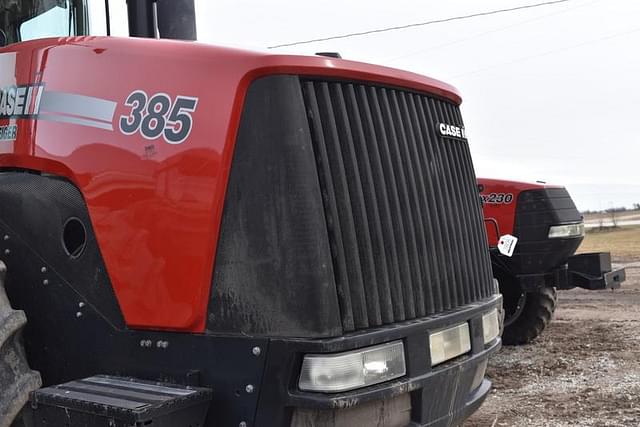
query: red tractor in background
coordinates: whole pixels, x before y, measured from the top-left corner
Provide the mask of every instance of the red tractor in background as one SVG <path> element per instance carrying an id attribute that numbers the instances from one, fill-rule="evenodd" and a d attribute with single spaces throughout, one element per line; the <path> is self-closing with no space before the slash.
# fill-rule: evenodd
<path id="1" fill-rule="evenodd" d="M 575 254 L 584 237 L 584 225 L 582 216 L 564 186 L 480 178 L 477 181 L 481 196 L 494 277 L 498 279 L 503 299 L 505 317 L 504 322 L 503 343 L 510 345 L 526 344 L 542 333 L 552 317 L 557 305 L 556 289 L 570 289 L 576 287 L 592 290 L 618 288 L 625 279 L 625 269 L 612 270 L 610 253 Z M 501 252 L 501 246 L 507 244 L 512 246 Z"/>

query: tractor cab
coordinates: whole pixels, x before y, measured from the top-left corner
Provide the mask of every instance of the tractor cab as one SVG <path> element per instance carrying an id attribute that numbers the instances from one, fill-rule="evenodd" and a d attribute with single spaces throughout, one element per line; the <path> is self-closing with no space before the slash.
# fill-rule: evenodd
<path id="1" fill-rule="evenodd" d="M 95 36 L 123 36 L 185 40 L 196 40 L 195 7 L 193 0 L 115 0 L 108 1 L 97 0 L 0 0 L 0 47 L 15 43 L 52 37 Z"/>
<path id="2" fill-rule="evenodd" d="M 51 37 L 66 37 L 90 34 L 88 1 L 76 0 L 2 0 L 0 4 L 0 46 L 5 46 L 9 44 L 36 39 Z M 104 12 L 104 2 L 102 6 Z"/>

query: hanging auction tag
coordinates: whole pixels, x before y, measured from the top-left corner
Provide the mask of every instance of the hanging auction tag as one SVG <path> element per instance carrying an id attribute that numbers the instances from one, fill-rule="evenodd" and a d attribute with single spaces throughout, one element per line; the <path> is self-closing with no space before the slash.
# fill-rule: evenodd
<path id="1" fill-rule="evenodd" d="M 507 234 L 500 237 L 499 241 L 497 246 L 500 253 L 506 256 L 510 257 L 513 255 L 518 239 L 517 237 Z"/>

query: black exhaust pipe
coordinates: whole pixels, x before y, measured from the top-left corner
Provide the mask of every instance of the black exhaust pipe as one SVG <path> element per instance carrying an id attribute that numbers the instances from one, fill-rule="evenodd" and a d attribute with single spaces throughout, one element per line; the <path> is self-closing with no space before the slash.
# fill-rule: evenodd
<path id="1" fill-rule="evenodd" d="M 157 0 L 157 20 L 160 37 L 162 38 L 182 40 L 197 40 L 196 23 L 195 9 L 194 0 Z"/>
<path id="2" fill-rule="evenodd" d="M 127 0 L 127 7 L 129 31 L 129 35 L 132 37 L 156 38 L 156 20 L 154 10 L 153 0 Z"/>
<path id="3" fill-rule="evenodd" d="M 197 38 L 194 0 L 127 0 L 129 32 L 131 37 L 159 38 L 183 40 L 196 40 Z"/>

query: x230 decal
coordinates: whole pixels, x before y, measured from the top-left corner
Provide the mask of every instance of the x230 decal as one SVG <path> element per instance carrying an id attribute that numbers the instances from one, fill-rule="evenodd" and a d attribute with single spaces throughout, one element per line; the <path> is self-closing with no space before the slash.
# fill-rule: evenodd
<path id="1" fill-rule="evenodd" d="M 514 196 L 512 193 L 490 193 L 488 194 L 481 194 L 481 198 L 483 203 L 492 204 L 509 204 L 513 202 Z"/>

